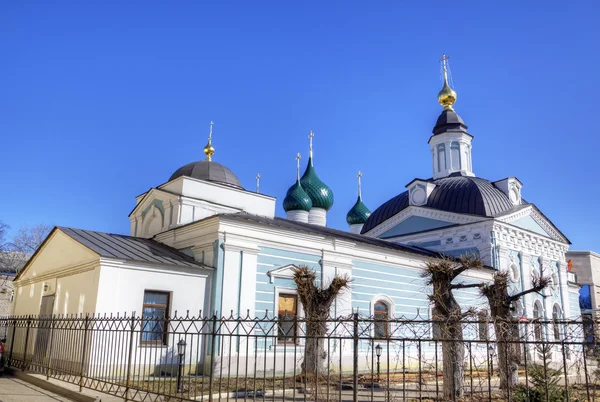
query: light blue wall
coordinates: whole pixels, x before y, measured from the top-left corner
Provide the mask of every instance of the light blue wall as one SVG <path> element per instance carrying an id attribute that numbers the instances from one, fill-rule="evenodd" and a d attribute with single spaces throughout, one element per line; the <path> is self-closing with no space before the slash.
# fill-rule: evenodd
<path id="1" fill-rule="evenodd" d="M 425 285 L 424 279 L 420 277 L 420 271 L 408 268 L 387 266 L 361 261 L 353 261 L 352 284 L 352 307 L 362 315 L 371 315 L 371 302 L 376 295 L 383 294 L 393 300 L 395 305 L 395 315 L 399 317 L 404 316 L 408 318 L 413 318 L 418 314 L 424 318 L 429 318 L 430 302 L 427 295 L 431 292 L 430 286 Z M 465 310 L 471 307 L 479 307 L 485 300 L 480 297 L 476 289 L 467 289 L 454 292 L 456 299 Z M 457 282 L 469 282 L 458 279 Z"/>
<path id="2" fill-rule="evenodd" d="M 453 223 L 451 223 L 439 220 L 420 217 L 414 216 L 410 217 L 378 237 L 385 238 L 397 236 L 412 233 L 453 225 Z"/>
<path id="3" fill-rule="evenodd" d="M 320 285 L 321 270 L 320 260 L 322 255 L 309 254 L 265 247 L 260 247 L 257 259 L 256 298 L 255 304 L 256 316 L 260 318 L 266 317 L 271 318 L 277 316 L 275 301 L 275 287 L 296 288 L 295 283 L 290 279 L 275 278 L 272 284 L 271 279 L 266 272 L 292 264 L 298 266 L 305 265 L 316 272 L 318 280 L 318 285 Z M 261 350 L 268 348 L 273 344 L 274 338 L 268 336 L 276 336 L 268 326 L 262 327 L 263 332 L 267 337 L 258 339 L 257 347 Z M 293 353 L 293 348 L 290 348 L 290 353 Z"/>
<path id="4" fill-rule="evenodd" d="M 549 237 L 549 234 L 537 223 L 535 221 L 531 216 L 526 216 L 524 217 L 512 222 L 513 226 L 514 225 L 533 232 L 544 235 Z"/>

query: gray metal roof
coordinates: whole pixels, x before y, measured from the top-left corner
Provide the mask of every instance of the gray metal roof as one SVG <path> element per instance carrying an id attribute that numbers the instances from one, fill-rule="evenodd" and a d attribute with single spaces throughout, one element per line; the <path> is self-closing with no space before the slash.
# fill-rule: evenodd
<path id="1" fill-rule="evenodd" d="M 411 246 L 352 233 L 317 225 L 292 221 L 287 219 L 278 217 L 270 218 L 245 213 L 243 212 L 232 214 L 220 214 L 219 216 L 225 218 L 229 218 L 241 221 L 246 221 L 259 223 L 277 227 L 287 229 L 333 237 L 350 241 L 406 252 L 428 257 L 441 257 L 440 253 L 435 252 L 416 246 Z"/>
<path id="2" fill-rule="evenodd" d="M 192 257 L 166 245 L 150 239 L 114 234 L 62 227 L 57 227 L 61 231 L 98 254 L 102 257 L 150 263 L 173 265 L 183 267 L 206 267 Z"/>
<path id="3" fill-rule="evenodd" d="M 223 184 L 237 188 L 243 189 L 240 181 L 236 175 L 231 170 L 225 166 L 213 161 L 202 160 L 200 161 L 190 163 L 183 166 L 173 173 L 168 181 L 170 181 L 182 176 L 185 176 Z"/>
<path id="4" fill-rule="evenodd" d="M 428 181 L 437 184 L 424 206 L 435 209 L 462 214 L 467 214 L 485 217 L 494 217 L 512 210 L 515 208 L 507 196 L 489 181 L 481 178 L 452 175 L 448 177 Z M 366 233 L 409 206 L 408 192 L 403 192 L 383 204 L 372 213 L 362 229 L 362 233 Z"/>

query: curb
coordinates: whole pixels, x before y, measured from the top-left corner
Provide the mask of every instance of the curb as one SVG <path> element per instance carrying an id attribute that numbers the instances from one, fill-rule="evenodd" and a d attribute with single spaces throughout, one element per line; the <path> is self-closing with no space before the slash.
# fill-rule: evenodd
<path id="1" fill-rule="evenodd" d="M 41 379 L 35 377 L 17 369 L 5 367 L 5 373 L 13 376 L 16 378 L 36 386 L 40 388 L 77 402 L 96 402 L 98 399 L 73 391 L 69 390 Z"/>

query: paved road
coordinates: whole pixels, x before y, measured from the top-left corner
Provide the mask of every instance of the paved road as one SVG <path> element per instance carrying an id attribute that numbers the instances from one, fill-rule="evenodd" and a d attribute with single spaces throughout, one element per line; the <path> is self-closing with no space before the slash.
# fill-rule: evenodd
<path id="1" fill-rule="evenodd" d="M 73 402 L 71 400 L 34 386 L 13 377 L 5 375 L 0 376 L 0 402 L 54 402 L 58 401 L 65 402 Z"/>

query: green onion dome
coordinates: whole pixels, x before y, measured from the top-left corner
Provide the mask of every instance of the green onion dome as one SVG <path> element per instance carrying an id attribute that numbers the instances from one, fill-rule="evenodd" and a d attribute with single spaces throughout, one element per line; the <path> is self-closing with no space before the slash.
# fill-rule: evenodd
<path id="1" fill-rule="evenodd" d="M 363 202 L 361 197 L 359 196 L 356 202 L 347 214 L 346 220 L 349 225 L 358 224 L 364 224 L 367 220 L 371 214 L 371 212 Z"/>
<path id="2" fill-rule="evenodd" d="M 310 211 L 313 205 L 310 197 L 304 190 L 299 180 L 294 185 L 289 188 L 283 202 L 283 207 L 286 212 L 290 211 L 301 210 L 306 211 Z"/>
<path id="3" fill-rule="evenodd" d="M 309 159 L 307 168 L 300 181 L 302 187 L 311 199 L 313 208 L 321 208 L 325 210 L 330 210 L 333 205 L 334 201 L 333 193 L 329 187 L 319 179 L 313 166 L 312 157 L 309 158 Z"/>

